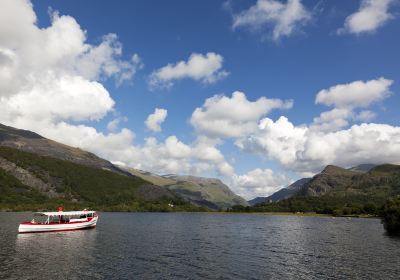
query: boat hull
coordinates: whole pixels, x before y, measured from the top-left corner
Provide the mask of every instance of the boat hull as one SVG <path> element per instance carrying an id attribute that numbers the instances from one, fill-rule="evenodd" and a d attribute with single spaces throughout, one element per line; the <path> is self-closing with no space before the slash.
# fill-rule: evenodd
<path id="1" fill-rule="evenodd" d="M 21 233 L 27 233 L 50 232 L 63 231 L 80 230 L 93 228 L 95 227 L 97 223 L 98 218 L 97 216 L 92 218 L 92 219 L 88 221 L 71 223 L 51 224 L 47 224 L 25 223 L 21 223 L 19 226 L 18 232 Z"/>

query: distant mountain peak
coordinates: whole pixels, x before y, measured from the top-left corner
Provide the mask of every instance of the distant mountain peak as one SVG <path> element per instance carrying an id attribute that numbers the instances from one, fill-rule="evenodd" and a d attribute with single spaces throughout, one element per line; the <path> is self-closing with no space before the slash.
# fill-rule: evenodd
<path id="1" fill-rule="evenodd" d="M 296 181 L 290 185 L 277 191 L 271 195 L 267 197 L 257 197 L 247 202 L 251 205 L 255 205 L 261 203 L 272 202 L 276 202 L 285 199 L 289 198 L 297 194 L 311 179 L 312 178 L 303 178 Z"/>
<path id="2" fill-rule="evenodd" d="M 206 207 L 215 210 L 228 208 L 238 204 L 243 205 L 248 205 L 246 201 L 241 197 L 237 195 L 225 184 L 219 178 L 211 178 L 189 175 L 184 175 L 170 174 L 160 175 L 149 173 L 145 173 L 132 168 L 121 167 L 125 170 L 148 181 L 149 181 L 156 185 L 163 186 L 196 205 Z"/>
<path id="3" fill-rule="evenodd" d="M 327 165 L 320 174 L 315 175 L 318 176 L 322 174 L 327 175 L 349 175 L 354 174 L 354 171 L 346 169 L 333 165 Z"/>

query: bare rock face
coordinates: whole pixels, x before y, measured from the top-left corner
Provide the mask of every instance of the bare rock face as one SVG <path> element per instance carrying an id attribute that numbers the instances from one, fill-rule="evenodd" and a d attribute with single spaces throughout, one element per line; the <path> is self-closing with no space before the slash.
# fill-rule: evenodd
<path id="1" fill-rule="evenodd" d="M 31 172 L 18 166 L 12 162 L 7 160 L 0 156 L 0 169 L 2 169 L 19 180 L 23 184 L 27 186 L 31 187 L 50 198 L 64 197 L 63 193 L 57 193 L 55 186 L 50 183 L 45 182 L 36 176 Z"/>
<path id="2" fill-rule="evenodd" d="M 335 189 L 343 189 L 351 187 L 354 177 L 362 175 L 358 172 L 352 171 L 332 165 L 328 165 L 321 173 L 313 177 L 311 181 L 306 184 L 300 194 L 308 196 L 319 196 L 327 193 Z"/>

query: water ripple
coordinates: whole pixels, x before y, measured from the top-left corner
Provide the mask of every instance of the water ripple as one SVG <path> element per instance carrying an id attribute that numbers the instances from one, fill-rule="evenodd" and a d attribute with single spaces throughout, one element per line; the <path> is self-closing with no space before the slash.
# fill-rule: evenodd
<path id="1" fill-rule="evenodd" d="M 391 238 L 385 235 L 378 219 L 335 219 L 316 217 L 303 217 L 229 214 L 195 214 L 119 213 L 102 213 L 98 227 L 94 230 L 71 232 L 16 235 L 16 230 L 19 221 L 29 218 L 28 213 L 0 213 L 0 279 L 255 279 L 397 279 L 400 274 L 400 239 Z"/>

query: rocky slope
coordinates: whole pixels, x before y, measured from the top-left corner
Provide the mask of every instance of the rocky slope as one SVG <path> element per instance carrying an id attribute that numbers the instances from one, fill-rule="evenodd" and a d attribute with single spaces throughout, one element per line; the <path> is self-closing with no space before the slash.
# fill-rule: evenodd
<path id="1" fill-rule="evenodd" d="M 37 204 L 39 200 L 48 203 L 57 199 L 61 200 L 66 203 L 87 203 L 116 210 L 155 209 L 161 205 L 163 207 L 172 201 L 182 208 L 189 209 L 188 203 L 214 210 L 226 208 L 236 204 L 248 205 L 246 201 L 236 195 L 225 185 L 221 181 L 214 179 L 175 175 L 167 176 L 161 176 L 147 172 L 133 169 L 123 169 L 91 153 L 50 140 L 30 131 L 18 129 L 0 124 L 0 170 L 4 176 L 0 178 L 0 187 L 4 187 L 0 193 L 0 206 L 6 204 L 10 207 L 15 202 L 19 203 L 31 194 L 35 194 L 33 200 L 28 199 L 26 203 Z M 11 182 L 18 182 L 19 187 L 13 188 Z"/>
<path id="2" fill-rule="evenodd" d="M 382 207 L 387 200 L 400 195 L 400 165 L 388 164 L 382 164 L 374 167 L 367 172 L 363 172 L 344 169 L 336 166 L 329 165 L 320 173 L 316 175 L 288 198 L 274 202 L 259 203 L 248 209 L 237 207 L 234 211 L 252 211 L 267 212 L 271 211 L 286 212 L 311 212 L 324 213 L 338 215 L 380 214 Z"/>
<path id="3" fill-rule="evenodd" d="M 63 160 L 71 161 L 75 163 L 111 171 L 122 174 L 125 173 L 108 161 L 98 157 L 92 153 L 76 148 L 65 145 L 45 138 L 33 132 L 26 130 L 18 129 L 0 124 L 0 146 L 3 146 L 13 148 L 24 151 L 29 152 L 43 156 L 48 156 Z"/>
<path id="4" fill-rule="evenodd" d="M 361 164 L 351 168 L 346 169 L 332 165 L 326 166 L 323 171 L 312 178 L 302 178 L 287 187 L 282 189 L 267 197 L 257 197 L 248 201 L 250 205 L 255 205 L 260 203 L 273 202 L 277 202 L 281 200 L 296 196 L 319 196 L 329 192 L 334 189 L 337 191 L 345 186 L 349 186 L 353 177 L 359 175 L 367 173 L 378 165 L 373 164 Z"/>
<path id="5" fill-rule="evenodd" d="M 170 203 L 183 205 L 180 199 L 169 190 L 152 184 L 138 177 L 130 175 L 122 175 L 111 171 L 79 164 L 73 162 L 35 154 L 8 147 L 0 147 L 0 209 L 29 210 L 40 208 L 54 208 L 58 204 L 67 205 L 71 208 L 94 207 L 99 210 L 134 211 L 170 210 L 167 205 Z"/>
<path id="6" fill-rule="evenodd" d="M 50 140 L 30 131 L 17 129 L 0 124 L 0 209 L 21 210 L 32 210 L 38 208 L 54 208 L 59 204 L 68 205 L 73 208 L 78 208 L 92 206 L 99 210 L 134 211 L 170 211 L 168 204 L 172 203 L 177 206 L 173 210 L 186 209 L 195 209 L 168 189 L 154 184 L 120 169 L 108 161 L 100 158 L 91 153 Z"/>

